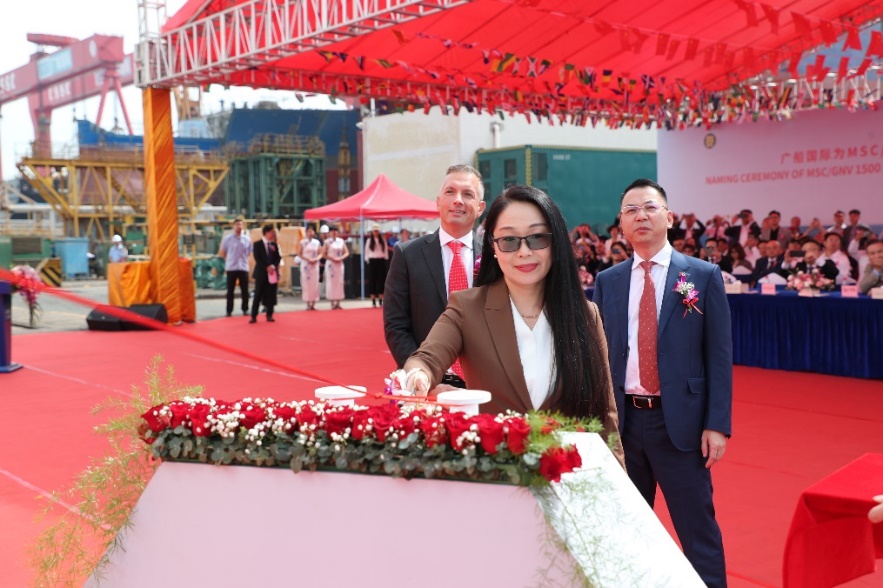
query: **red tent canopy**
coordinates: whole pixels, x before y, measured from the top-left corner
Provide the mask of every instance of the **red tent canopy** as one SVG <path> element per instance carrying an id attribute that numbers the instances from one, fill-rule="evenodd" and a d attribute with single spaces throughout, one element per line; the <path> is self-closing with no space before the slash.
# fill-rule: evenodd
<path id="1" fill-rule="evenodd" d="M 880 84 L 880 70 L 873 66 L 883 60 L 883 36 L 878 29 L 862 42 L 857 29 L 883 16 L 883 0 L 737 0 L 718 2 L 703 0 L 609 0 L 602 2 L 558 0 L 190 0 L 167 23 L 159 37 L 146 43 L 138 63 L 139 85 L 224 84 L 385 99 L 409 110 L 441 105 L 491 112 L 520 113 L 579 124 L 603 118 L 624 122 L 672 121 L 680 113 L 689 113 L 688 122 L 715 120 L 794 107 L 795 101 L 820 101 L 821 85 L 857 83 L 848 97 L 848 87 L 831 99 L 844 103 L 865 94 L 865 78 L 872 89 Z M 797 62 L 816 47 L 835 44 L 856 50 L 865 56 L 859 72 L 819 60 L 805 73 L 806 87 L 784 86 L 782 80 L 797 77 Z"/>
<path id="2" fill-rule="evenodd" d="M 381 173 L 369 186 L 356 194 L 339 202 L 305 211 L 304 216 L 306 220 L 332 219 L 336 220 L 357 221 L 361 219 L 373 219 L 378 220 L 404 218 L 432 219 L 438 217 L 438 211 L 435 202 L 419 197 L 400 188 Z"/>

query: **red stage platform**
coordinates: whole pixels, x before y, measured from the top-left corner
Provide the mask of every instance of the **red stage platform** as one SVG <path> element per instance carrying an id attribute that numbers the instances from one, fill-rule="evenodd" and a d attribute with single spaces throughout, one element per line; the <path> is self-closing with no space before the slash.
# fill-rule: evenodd
<path id="1" fill-rule="evenodd" d="M 160 353 L 182 384 L 205 386 L 204 394 L 227 399 L 256 396 L 290 399 L 310 398 L 317 382 L 230 351 L 165 332 L 76 332 L 18 335 L 14 340 L 13 359 L 26 368 L 0 377 L 0 522 L 0 568 L 4 573 L 4 585 L 25 586 L 33 573 L 26 566 L 28 548 L 47 523 L 34 519 L 47 501 L 38 499 L 69 484 L 91 457 L 105 453 L 105 440 L 92 431 L 101 420 L 89 410 L 110 395 L 129 395 L 133 385 L 143 385 L 146 365 Z M 734 432 L 725 460 L 714 467 L 716 503 L 724 536 L 730 587 L 781 586 L 784 542 L 801 491 L 867 452 L 883 453 L 883 412 L 874 409 L 880 403 L 880 382 L 737 367 L 735 371 Z M 179 327 L 180 331 L 342 383 L 367 385 L 371 391 L 382 391 L 383 378 L 395 367 L 384 342 L 379 308 L 337 312 L 296 312 L 277 315 L 277 322 L 249 325 L 244 317 L 214 320 Z M 856 587 L 880 586 L 883 571 L 847 584 Z M 668 524 L 664 510 L 659 516 Z"/>

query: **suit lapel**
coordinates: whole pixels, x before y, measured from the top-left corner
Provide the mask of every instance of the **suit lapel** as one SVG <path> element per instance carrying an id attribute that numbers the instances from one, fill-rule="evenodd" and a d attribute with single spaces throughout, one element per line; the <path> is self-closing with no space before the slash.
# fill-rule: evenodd
<path id="1" fill-rule="evenodd" d="M 620 342 L 623 349 L 628 348 L 628 327 L 629 319 L 628 314 L 631 279 L 631 272 L 634 259 L 630 258 L 614 267 L 612 278 L 613 282 L 612 287 L 612 291 L 615 297 L 618 301 L 614 306 L 616 315 L 611 323 L 619 326 L 619 332 Z"/>
<path id="2" fill-rule="evenodd" d="M 687 265 L 685 257 L 676 251 L 672 251 L 672 255 L 666 281 L 665 289 L 659 316 L 658 333 L 658 337 L 660 337 L 668 321 L 683 298 L 680 294 L 674 291 L 674 288 L 680 272 L 687 272 Z"/>
<path id="3" fill-rule="evenodd" d="M 444 305 L 446 305 L 447 299 L 447 291 L 444 273 L 444 267 L 440 247 L 439 233 L 436 231 L 427 237 L 423 244 L 423 254 L 431 279 L 435 282 L 438 293 Z"/>
<path id="4" fill-rule="evenodd" d="M 533 407 L 525 381 L 519 353 L 508 291 L 505 283 L 502 279 L 488 287 L 488 291 L 484 310 L 486 322 L 494 344 L 498 357 L 515 393 L 524 406 L 529 410 Z"/>

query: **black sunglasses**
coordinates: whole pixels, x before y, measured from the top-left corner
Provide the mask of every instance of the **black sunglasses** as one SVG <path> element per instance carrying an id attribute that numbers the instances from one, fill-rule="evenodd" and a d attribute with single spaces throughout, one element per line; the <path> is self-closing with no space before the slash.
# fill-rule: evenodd
<path id="1" fill-rule="evenodd" d="M 538 233 L 523 237 L 507 236 L 497 238 L 492 240 L 501 252 L 515 252 L 520 249 L 522 240 L 526 242 L 529 249 L 534 250 L 541 250 L 549 247 L 552 240 L 552 233 Z"/>

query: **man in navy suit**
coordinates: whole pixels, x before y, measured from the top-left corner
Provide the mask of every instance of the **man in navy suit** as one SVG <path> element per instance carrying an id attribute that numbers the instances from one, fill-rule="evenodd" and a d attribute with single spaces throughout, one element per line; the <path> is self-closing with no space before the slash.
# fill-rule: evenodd
<path id="1" fill-rule="evenodd" d="M 595 280 L 594 302 L 599 306 L 606 332 L 610 364 L 628 474 L 652 508 L 658 484 L 663 493 L 685 554 L 707 586 L 726 586 L 726 574 L 721 532 L 715 518 L 710 468 L 723 457 L 731 430 L 732 382 L 732 345 L 730 312 L 719 267 L 674 251 L 666 237 L 673 220 L 663 188 L 651 180 L 639 179 L 624 191 L 621 202 L 621 223 L 624 236 L 634 245 L 634 258 L 600 273 Z M 685 296 L 677 291 L 679 281 L 692 283 L 698 297 Z"/>

